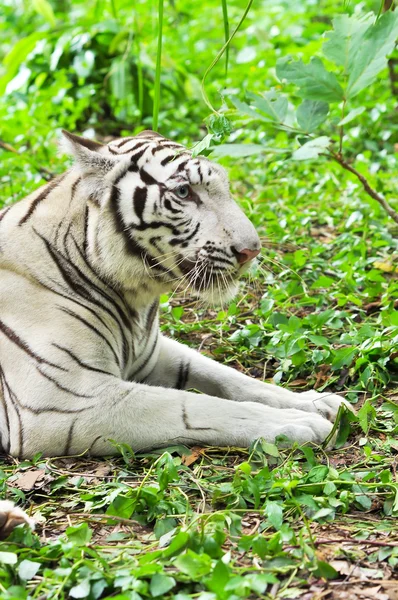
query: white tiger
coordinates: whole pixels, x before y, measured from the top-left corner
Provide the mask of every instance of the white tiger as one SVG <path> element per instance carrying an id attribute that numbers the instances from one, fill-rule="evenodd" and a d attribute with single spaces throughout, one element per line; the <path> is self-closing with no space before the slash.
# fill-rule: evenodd
<path id="1" fill-rule="evenodd" d="M 48 456 L 76 454 L 109 455 L 117 451 L 111 440 L 128 443 L 135 451 L 174 443 L 246 446 L 260 436 L 272 442 L 281 433 L 298 442 L 322 442 L 328 435 L 342 399 L 336 396 L 314 392 L 298 394 L 250 378 L 158 333 L 158 296 L 182 284 L 206 300 L 229 301 L 236 292 L 238 278 L 261 249 L 256 230 L 231 197 L 225 170 L 203 157 L 194 157 L 183 147 L 147 130 L 135 137 L 128 137 L 104 145 L 64 132 L 66 146 L 75 159 L 75 167 L 16 204 L 0 211 L 0 449 L 16 457 L 31 457 L 39 451 Z M 201 395 L 184 390 L 192 388 L 202 391 Z"/>

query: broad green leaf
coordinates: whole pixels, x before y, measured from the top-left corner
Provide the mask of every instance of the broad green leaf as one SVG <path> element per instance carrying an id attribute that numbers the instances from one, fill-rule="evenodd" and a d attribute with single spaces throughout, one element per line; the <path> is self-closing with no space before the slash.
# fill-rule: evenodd
<path id="1" fill-rule="evenodd" d="M 87 545 L 90 541 L 92 536 L 92 531 L 89 527 L 87 523 L 82 523 L 76 526 L 69 527 L 66 529 L 66 533 L 68 540 L 72 542 L 78 546 L 83 546 Z"/>
<path id="2" fill-rule="evenodd" d="M 329 112 L 329 105 L 325 102 L 305 99 L 298 108 L 296 113 L 297 123 L 302 130 L 309 133 L 313 131 L 324 122 Z"/>
<path id="3" fill-rule="evenodd" d="M 163 555 L 165 557 L 169 557 L 176 554 L 180 553 L 184 549 L 188 543 L 189 539 L 189 534 L 181 530 L 174 538 L 171 542 L 169 546 L 164 550 Z"/>
<path id="4" fill-rule="evenodd" d="M 203 139 L 194 146 L 192 150 L 192 157 L 194 157 L 209 149 L 210 146 L 214 136 L 215 135 L 210 133 L 206 135 Z"/>
<path id="5" fill-rule="evenodd" d="M 325 57 L 333 62 L 337 65 L 342 66 L 347 69 L 352 58 L 353 48 L 356 48 L 365 31 L 371 26 L 374 21 L 374 16 L 372 12 L 362 17 L 355 15 L 350 16 L 345 14 L 336 17 L 332 20 L 334 31 L 329 31 L 325 34 L 328 39 L 324 44 L 322 50 Z"/>
<path id="6" fill-rule="evenodd" d="M 302 146 L 298 149 L 294 151 L 292 155 L 292 159 L 297 161 L 316 158 L 328 148 L 330 144 L 330 139 L 326 136 L 322 136 L 307 142 Z"/>
<path id="7" fill-rule="evenodd" d="M 350 366 L 352 362 L 358 351 L 357 347 L 346 347 L 344 348 L 340 348 L 335 351 L 335 356 L 332 363 L 332 370 L 338 370 L 345 366 Z"/>
<path id="8" fill-rule="evenodd" d="M 366 488 L 363 488 L 359 485 L 353 485 L 352 490 L 352 491 L 355 495 L 355 500 L 360 506 L 366 510 L 370 509 L 372 505 L 372 501 L 371 497 L 367 496 L 364 492 Z"/>
<path id="9" fill-rule="evenodd" d="M 86 598 L 90 593 L 90 583 L 88 579 L 86 579 L 81 582 L 75 586 L 72 587 L 69 592 L 69 596 L 73 598 L 81 599 L 82 598 Z"/>
<path id="10" fill-rule="evenodd" d="M 325 275 L 321 275 L 311 286 L 311 289 L 328 288 L 334 284 L 335 284 L 335 280 L 332 278 Z"/>
<path id="11" fill-rule="evenodd" d="M 267 501 L 265 507 L 265 513 L 269 521 L 273 526 L 278 531 L 282 525 L 283 521 L 283 510 L 280 504 L 276 502 L 271 501 Z"/>
<path id="12" fill-rule="evenodd" d="M 266 147 L 258 144 L 252 144 L 222 144 L 213 148 L 212 151 L 212 157 L 218 158 L 228 156 L 239 158 L 259 154 L 267 151 Z"/>
<path id="13" fill-rule="evenodd" d="M 206 554 L 198 554 L 189 549 L 185 554 L 178 556 L 174 563 L 180 571 L 186 574 L 194 580 L 200 579 L 211 571 L 211 558 Z"/>
<path id="14" fill-rule="evenodd" d="M 269 147 L 264 145 L 247 143 L 249 144 L 221 144 L 212 148 L 212 158 L 232 157 L 237 158 L 243 158 L 249 156 L 257 155 L 262 153 L 283 154 L 289 153 L 287 149 Z"/>
<path id="15" fill-rule="evenodd" d="M 353 120 L 367 109 L 363 106 L 357 108 L 350 111 L 338 124 L 338 126 L 342 126 L 347 124 Z"/>
<path id="16" fill-rule="evenodd" d="M 41 566 L 40 563 L 28 560 L 23 560 L 19 565 L 18 570 L 18 574 L 21 579 L 28 581 L 34 577 L 37 573 Z"/>
<path id="17" fill-rule="evenodd" d="M 34 48 L 37 42 L 44 37 L 44 33 L 32 33 L 32 34 L 16 42 L 13 46 L 12 50 L 8 53 L 4 59 L 3 64 L 6 68 L 6 72 L 0 79 L 0 94 L 1 96 L 4 92 L 8 83 L 12 80 L 19 70 L 20 66 L 29 54 Z"/>
<path id="18" fill-rule="evenodd" d="M 242 101 L 235 97 L 231 97 L 231 101 L 238 110 L 239 112 L 249 116 L 253 118 L 263 120 L 269 122 L 270 120 L 257 112 L 246 103 Z"/>
<path id="19" fill-rule="evenodd" d="M 230 570 L 227 565 L 222 562 L 222 560 L 218 560 L 210 578 L 206 582 L 207 587 L 213 592 L 217 594 L 217 597 L 223 597 L 224 589 L 230 578 Z"/>
<path id="20" fill-rule="evenodd" d="M 349 76 L 347 90 L 347 98 L 351 98 L 368 86 L 375 80 L 377 76 L 387 65 L 387 56 L 393 51 L 398 35 L 398 12 L 387 11 L 376 22 L 376 23 L 367 29 L 362 37 L 358 39 L 352 49 L 352 54 L 348 66 L 348 70 Z"/>
<path id="21" fill-rule="evenodd" d="M 52 7 L 50 3 L 46 0 L 32 0 L 32 5 L 36 12 L 42 16 L 54 27 L 56 23 L 54 12 Z"/>
<path id="22" fill-rule="evenodd" d="M 5 552 L 1 551 L 0 554 L 0 563 L 12 565 L 17 563 L 18 558 L 16 553 L 10 552 Z"/>
<path id="23" fill-rule="evenodd" d="M 299 95 L 304 98 L 320 101 L 329 102 L 340 102 L 344 97 L 344 92 L 337 79 L 334 73 L 327 71 L 322 62 L 319 58 L 314 57 L 309 64 L 304 64 L 302 60 L 292 61 L 291 57 L 286 57 L 277 61 L 276 72 L 279 80 L 286 79 L 289 83 L 293 83 L 300 88 Z"/>
<path id="24" fill-rule="evenodd" d="M 152 578 L 150 584 L 150 590 L 152 597 L 157 597 L 162 596 L 172 589 L 176 584 L 176 582 L 174 578 L 165 575 L 161 573 L 156 573 Z"/>
<path id="25" fill-rule="evenodd" d="M 260 111 L 278 123 L 283 123 L 286 119 L 288 108 L 288 99 L 274 91 L 270 91 L 261 96 L 254 94 L 250 94 L 249 96 L 254 106 Z"/>
<path id="26" fill-rule="evenodd" d="M 272 444 L 273 443 L 268 442 L 261 438 L 261 448 L 264 453 L 276 458 L 278 458 L 280 455 L 279 451 L 276 445 Z"/>
<path id="27" fill-rule="evenodd" d="M 133 498 L 125 497 L 121 495 L 117 495 L 109 506 L 106 512 L 108 515 L 112 515 L 124 518 L 130 518 L 134 510 L 137 501 Z"/>
<path id="28" fill-rule="evenodd" d="M 31 75 L 31 70 L 24 65 L 22 65 L 18 73 L 8 84 L 5 91 L 5 95 L 11 94 L 13 92 L 25 87 Z"/>
<path id="29" fill-rule="evenodd" d="M 317 564 L 317 568 L 314 572 L 314 575 L 325 579 L 334 579 L 338 578 L 339 574 L 338 573 L 334 568 L 333 566 L 323 561 L 318 561 Z"/>

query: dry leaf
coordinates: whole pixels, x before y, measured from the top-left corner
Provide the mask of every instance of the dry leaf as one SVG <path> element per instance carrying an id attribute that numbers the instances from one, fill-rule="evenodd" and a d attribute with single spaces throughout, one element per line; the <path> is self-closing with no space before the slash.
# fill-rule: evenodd
<path id="1" fill-rule="evenodd" d="M 381 261 L 377 261 L 373 263 L 374 268 L 378 269 L 384 272 L 390 273 L 394 271 L 395 267 L 394 266 L 391 262 Z"/>
<path id="2" fill-rule="evenodd" d="M 13 482 L 14 486 L 23 491 L 29 491 L 34 489 L 36 483 L 42 480 L 45 476 L 45 472 L 41 468 L 36 470 L 31 470 L 27 471 L 21 475 L 18 479 Z"/>
<path id="3" fill-rule="evenodd" d="M 183 465 L 188 466 L 189 466 L 198 460 L 198 459 L 204 451 L 204 448 L 200 447 L 192 447 L 190 455 L 183 455 L 181 461 Z"/>

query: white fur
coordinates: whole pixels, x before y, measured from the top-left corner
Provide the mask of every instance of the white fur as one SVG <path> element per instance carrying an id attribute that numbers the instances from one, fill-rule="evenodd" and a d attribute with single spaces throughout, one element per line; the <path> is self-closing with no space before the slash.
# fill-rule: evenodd
<path id="1" fill-rule="evenodd" d="M 39 451 L 47 455 L 80 454 L 86 450 L 97 456 L 117 452 L 110 440 L 127 443 L 137 450 L 178 442 L 246 446 L 260 436 L 272 442 L 278 434 L 285 434 L 293 441 L 319 443 L 327 437 L 341 401 L 339 397 L 327 394 L 302 395 L 251 379 L 159 334 L 157 316 L 148 330 L 149 309 L 160 293 L 176 288 L 182 278 L 170 241 L 174 234 L 166 227 L 139 231 L 140 221 L 133 207 L 134 190 L 143 183 L 138 172 L 129 172 L 119 180 L 136 152 L 136 144 L 147 139 L 147 149 L 137 164 L 171 193 L 188 178 L 201 203 L 184 203 L 183 211 L 191 232 L 199 222 L 201 228 L 182 252 L 187 257 L 195 256 L 205 266 L 211 252 L 205 245 L 212 240 L 220 251 L 228 248 L 230 265 L 224 269 L 229 285 L 222 278 L 212 290 L 204 283 L 198 294 L 207 299 L 226 300 L 236 291 L 236 277 L 242 272 L 232 255 L 231 247 L 252 248 L 259 244 L 254 228 L 230 196 L 225 171 L 203 158 L 191 159 L 182 146 L 174 160 L 162 166 L 161 161 L 175 150 L 163 148 L 157 153 L 151 152 L 164 138 L 141 135 L 119 149 L 130 153 L 117 155 L 120 141 L 94 152 L 69 139 L 66 144 L 77 160 L 76 167 L 35 206 L 43 188 L 0 215 L 0 322 L 0 364 L 2 372 L 0 391 L 0 440 L 3 450 L 15 456 L 30 457 Z M 155 276 L 156 270 L 126 250 L 126 234 L 155 257 L 171 272 L 162 278 Z M 56 262 L 66 260 L 71 277 L 79 279 L 78 271 L 88 278 L 91 297 L 85 298 L 72 291 Z M 164 219 L 164 209 L 158 206 L 158 186 L 148 185 L 143 217 L 147 221 Z M 119 297 L 124 311 L 132 310 L 131 331 L 114 316 Z M 115 187 L 123 226 L 116 232 L 114 202 Z M 122 330 L 128 340 L 128 357 L 123 359 Z M 52 258 L 43 239 L 65 258 Z M 73 241 L 81 248 L 86 247 L 88 268 Z M 184 160 L 189 160 L 185 170 L 176 174 L 176 167 Z M 86 205 L 88 209 L 87 245 L 84 246 Z M 202 396 L 185 390 L 190 388 L 201 390 Z M 186 389 L 174 389 L 180 380 Z M 156 249 L 152 239 L 156 234 L 159 238 Z M 198 175 L 200 165 L 203 182 Z M 155 215 L 155 207 L 163 213 Z"/>

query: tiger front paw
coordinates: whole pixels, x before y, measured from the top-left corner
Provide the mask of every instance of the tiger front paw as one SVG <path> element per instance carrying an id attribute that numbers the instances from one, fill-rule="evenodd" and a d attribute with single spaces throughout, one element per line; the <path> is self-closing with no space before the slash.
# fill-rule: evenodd
<path id="1" fill-rule="evenodd" d="M 325 392 L 320 393 L 315 390 L 310 390 L 305 392 L 300 393 L 300 400 L 303 400 L 308 403 L 309 410 L 312 412 L 317 412 L 330 421 L 335 421 L 340 406 L 343 405 L 352 412 L 355 412 L 351 404 L 343 398 L 333 393 Z"/>

